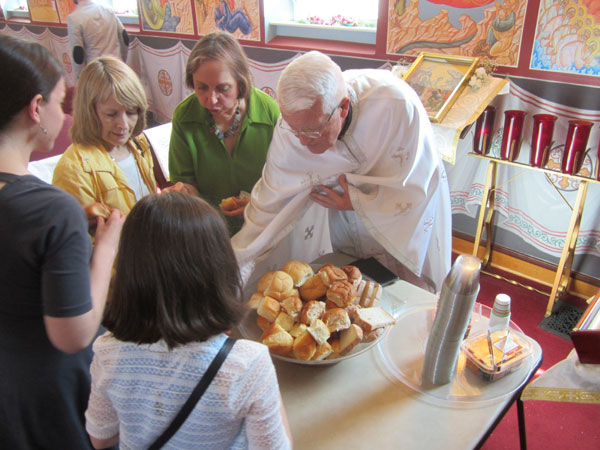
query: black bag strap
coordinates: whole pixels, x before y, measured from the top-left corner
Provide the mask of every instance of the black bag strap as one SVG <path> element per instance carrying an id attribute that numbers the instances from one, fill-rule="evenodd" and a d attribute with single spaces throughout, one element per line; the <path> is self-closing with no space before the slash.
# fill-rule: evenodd
<path id="1" fill-rule="evenodd" d="M 169 426 L 156 440 L 149 448 L 149 450 L 158 450 L 164 446 L 177 431 L 185 421 L 210 384 L 220 368 L 234 344 L 236 340 L 228 336 L 221 348 L 213 360 L 205 373 L 194 389 L 190 396 Z"/>

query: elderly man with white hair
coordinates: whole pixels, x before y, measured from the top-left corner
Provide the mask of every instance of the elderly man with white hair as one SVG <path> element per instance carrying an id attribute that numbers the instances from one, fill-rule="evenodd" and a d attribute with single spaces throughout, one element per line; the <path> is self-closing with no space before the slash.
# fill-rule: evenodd
<path id="1" fill-rule="evenodd" d="M 321 210 L 329 214 L 329 230 L 313 229 L 312 233 L 330 233 L 332 249 L 359 258 L 372 256 L 403 279 L 438 292 L 451 263 L 451 215 L 448 183 L 427 114 L 416 93 L 404 82 L 388 71 L 375 69 L 341 71 L 340 67 L 326 55 L 313 51 L 296 58 L 283 72 L 276 89 L 281 115 L 270 145 L 262 177 L 254 187 L 245 215 L 245 227 L 231 239 L 243 273 L 251 270 L 257 260 L 263 258 L 287 236 L 314 201 L 322 206 Z M 318 257 L 322 250 L 312 256 Z"/>

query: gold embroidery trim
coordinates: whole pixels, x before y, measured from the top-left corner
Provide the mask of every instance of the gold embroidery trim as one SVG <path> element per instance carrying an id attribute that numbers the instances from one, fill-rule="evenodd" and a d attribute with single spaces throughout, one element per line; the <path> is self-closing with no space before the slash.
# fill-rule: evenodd
<path id="1" fill-rule="evenodd" d="M 528 386 L 523 392 L 520 400 L 542 400 L 562 402 L 587 403 L 600 404 L 600 391 L 578 389 L 564 388 L 536 387 Z"/>

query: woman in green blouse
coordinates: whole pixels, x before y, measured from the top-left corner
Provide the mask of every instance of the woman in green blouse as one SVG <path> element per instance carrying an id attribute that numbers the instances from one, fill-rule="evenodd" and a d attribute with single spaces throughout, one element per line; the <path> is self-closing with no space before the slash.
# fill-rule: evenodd
<path id="1" fill-rule="evenodd" d="M 279 114 L 279 108 L 275 100 L 252 85 L 248 61 L 239 43 L 229 33 L 217 32 L 206 36 L 194 46 L 186 65 L 186 85 L 195 91 L 178 105 L 173 115 L 169 157 L 169 170 L 171 180 L 177 183 L 173 190 L 184 190 L 202 197 L 217 208 L 223 199 L 230 197 L 238 197 L 242 191 L 250 192 L 261 175 L 267 152 Z M 224 211 L 231 235 L 237 232 L 243 223 L 243 211 L 248 199 L 238 201 L 239 207 L 232 211 Z"/>

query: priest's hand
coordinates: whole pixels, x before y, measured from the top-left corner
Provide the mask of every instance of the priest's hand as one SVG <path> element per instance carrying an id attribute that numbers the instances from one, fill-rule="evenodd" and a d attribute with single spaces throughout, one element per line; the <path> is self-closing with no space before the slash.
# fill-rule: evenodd
<path id="1" fill-rule="evenodd" d="M 340 175 L 338 178 L 339 185 L 342 189 L 344 193 L 340 193 L 326 186 L 322 185 L 317 186 L 317 191 L 310 192 L 310 198 L 315 202 L 326 208 L 341 210 L 352 210 L 354 209 L 351 202 L 349 193 L 347 180 L 345 175 Z"/>

